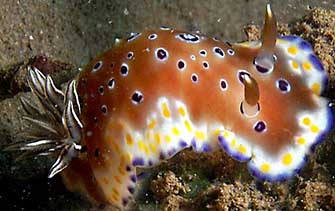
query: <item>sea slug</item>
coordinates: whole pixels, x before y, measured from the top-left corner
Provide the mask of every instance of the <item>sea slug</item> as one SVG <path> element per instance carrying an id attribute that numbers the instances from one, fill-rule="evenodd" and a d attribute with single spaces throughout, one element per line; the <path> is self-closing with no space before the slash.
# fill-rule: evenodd
<path id="1" fill-rule="evenodd" d="M 40 133 L 34 135 L 35 139 L 10 145 L 6 150 L 21 150 L 27 155 L 54 155 L 58 157 L 48 174 L 50 178 L 60 172 L 69 189 L 81 192 L 97 204 L 104 204 L 124 208 L 132 198 L 136 184 L 136 167 L 151 167 L 173 156 L 184 148 L 192 147 L 196 152 L 208 152 L 222 148 L 235 159 L 248 163 L 251 172 L 257 179 L 274 181 L 283 180 L 297 173 L 305 162 L 306 156 L 312 149 L 332 127 L 333 115 L 328 105 L 328 100 L 320 96 L 327 83 L 327 75 L 309 43 L 296 36 L 277 36 L 276 21 L 269 5 L 267 5 L 262 40 L 258 41 L 233 44 L 222 42 L 197 33 L 180 31 L 165 27 L 155 30 L 132 34 L 126 39 L 117 39 L 114 48 L 100 55 L 85 67 L 75 79 L 70 82 L 64 92 L 56 88 L 50 76 L 45 76 L 36 68 L 29 68 L 29 86 L 41 106 L 34 105 L 30 100 L 22 98 L 22 103 L 29 116 L 25 118 L 41 128 Z"/>

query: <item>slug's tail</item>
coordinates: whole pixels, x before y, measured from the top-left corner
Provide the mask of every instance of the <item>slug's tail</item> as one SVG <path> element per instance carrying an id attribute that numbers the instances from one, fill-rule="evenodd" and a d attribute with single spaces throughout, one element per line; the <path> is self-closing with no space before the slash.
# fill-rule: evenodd
<path id="1" fill-rule="evenodd" d="M 80 113 L 80 106 L 78 96 L 76 92 L 74 80 L 70 82 L 64 92 L 56 88 L 52 79 L 49 75 L 46 76 L 36 68 L 28 67 L 28 83 L 33 95 L 32 100 L 24 97 L 20 98 L 22 106 L 28 115 L 23 118 L 35 126 L 33 130 L 24 135 L 29 139 L 28 141 L 18 142 L 9 145 L 3 150 L 8 151 L 20 151 L 23 153 L 17 157 L 17 160 L 33 156 L 48 155 L 58 157 L 50 170 L 48 176 L 50 178 L 65 169 L 73 158 L 78 156 L 79 152 L 83 150 L 82 146 L 80 145 L 82 124 L 78 117 Z"/>

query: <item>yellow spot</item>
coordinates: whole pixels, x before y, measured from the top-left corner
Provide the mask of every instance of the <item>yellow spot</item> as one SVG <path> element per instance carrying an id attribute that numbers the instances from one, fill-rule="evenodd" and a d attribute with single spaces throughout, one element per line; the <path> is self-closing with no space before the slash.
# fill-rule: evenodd
<path id="1" fill-rule="evenodd" d="M 105 177 L 102 178 L 104 179 L 102 179 L 104 184 L 108 185 L 109 184 L 109 180 Z"/>
<path id="2" fill-rule="evenodd" d="M 238 150 L 240 150 L 238 151 L 242 154 L 246 154 L 247 150 L 247 148 L 245 146 L 241 145 L 240 145 Z"/>
<path id="3" fill-rule="evenodd" d="M 115 141 L 111 141 L 111 144 L 113 148 L 114 148 L 117 153 L 120 153 L 120 149 L 118 145 Z"/>
<path id="4" fill-rule="evenodd" d="M 306 61 L 302 63 L 304 64 L 302 65 L 304 70 L 308 71 L 311 70 L 312 67 L 310 63 Z"/>
<path id="5" fill-rule="evenodd" d="M 186 114 L 186 113 L 183 107 L 179 107 L 179 110 L 178 108 L 180 115 L 184 117 Z"/>
<path id="6" fill-rule="evenodd" d="M 141 139 L 140 141 L 139 139 L 138 144 L 139 149 L 143 151 L 148 155 L 149 153 L 148 147 L 146 145 Z"/>
<path id="7" fill-rule="evenodd" d="M 268 173 L 270 170 L 270 165 L 267 163 L 265 163 L 261 165 L 260 170 L 264 173 Z"/>
<path id="8" fill-rule="evenodd" d="M 226 140 L 229 136 L 229 132 L 228 131 L 224 131 L 223 135 L 225 139 L 226 137 Z"/>
<path id="9" fill-rule="evenodd" d="M 123 169 L 121 165 L 118 167 L 118 172 L 119 170 L 120 174 L 124 176 L 125 174 L 126 176 L 126 173 L 124 169 Z"/>
<path id="10" fill-rule="evenodd" d="M 166 118 L 170 118 L 171 116 L 169 109 L 167 105 L 167 103 L 163 103 L 162 106 L 162 112 L 164 117 Z"/>
<path id="11" fill-rule="evenodd" d="M 288 52 L 293 55 L 296 55 L 297 53 L 297 48 L 293 46 L 291 46 L 288 48 Z"/>
<path id="12" fill-rule="evenodd" d="M 119 196 L 120 195 L 118 191 L 114 188 L 112 188 L 112 192 L 117 196 Z"/>
<path id="13" fill-rule="evenodd" d="M 115 204 L 118 200 L 118 197 L 114 194 L 112 194 L 112 200 Z"/>
<path id="14" fill-rule="evenodd" d="M 318 126 L 314 125 L 313 124 L 310 128 L 310 130 L 314 133 L 318 133 L 319 131 L 319 130 Z"/>
<path id="15" fill-rule="evenodd" d="M 205 140 L 205 133 L 202 131 L 196 130 L 195 133 L 195 138 L 198 140 Z"/>
<path id="16" fill-rule="evenodd" d="M 282 161 L 282 163 L 287 166 L 291 164 L 293 159 L 291 153 L 287 153 L 283 156 Z"/>
<path id="17" fill-rule="evenodd" d="M 122 184 L 122 182 L 118 176 L 114 175 L 113 177 L 117 183 Z"/>
<path id="18" fill-rule="evenodd" d="M 299 64 L 295 61 L 292 61 L 292 66 L 294 69 L 298 69 L 299 68 Z"/>
<path id="19" fill-rule="evenodd" d="M 128 152 L 130 151 L 126 152 L 125 156 L 127 161 L 130 162 L 132 158 L 132 156 L 130 152 Z"/>
<path id="20" fill-rule="evenodd" d="M 184 121 L 184 122 L 186 129 L 190 132 L 192 132 L 192 128 L 191 123 L 187 120 Z"/>
<path id="21" fill-rule="evenodd" d="M 235 138 L 231 140 L 230 146 L 233 148 L 235 148 L 237 143 L 236 144 L 236 139 Z"/>
<path id="22" fill-rule="evenodd" d="M 159 133 L 155 133 L 154 136 L 155 141 L 159 146 L 161 142 Z"/>
<path id="23" fill-rule="evenodd" d="M 156 120 L 154 119 L 152 119 L 149 124 L 149 126 L 148 124 L 149 129 L 154 129 L 154 128 L 156 125 Z"/>
<path id="24" fill-rule="evenodd" d="M 127 152 L 123 154 L 120 159 L 120 166 L 125 166 L 127 162 L 128 163 L 129 163 L 131 159 L 131 156 L 129 152 Z"/>
<path id="25" fill-rule="evenodd" d="M 304 139 L 306 138 L 300 137 L 297 139 L 297 143 L 301 145 L 305 144 L 306 140 Z"/>
<path id="26" fill-rule="evenodd" d="M 303 117 L 303 124 L 307 126 L 310 125 L 311 121 L 309 117 L 305 117 L 304 119 Z"/>
<path id="27" fill-rule="evenodd" d="M 320 88 L 321 90 L 320 85 L 319 83 L 313 83 L 312 87 L 312 91 L 317 95 L 321 94 L 320 93 Z"/>
<path id="28" fill-rule="evenodd" d="M 215 136 L 219 136 L 221 134 L 222 130 L 220 129 L 215 129 L 214 134 Z"/>
<path id="29" fill-rule="evenodd" d="M 150 140 L 151 136 L 150 132 L 148 130 L 146 133 L 146 139 L 149 140 Z"/>
<path id="30" fill-rule="evenodd" d="M 151 143 L 150 142 L 149 146 L 152 152 L 156 153 L 157 151 L 155 144 Z"/>
<path id="31" fill-rule="evenodd" d="M 128 133 L 126 135 L 126 140 L 127 144 L 131 146 L 132 144 L 133 146 L 133 140 L 132 136 Z"/>
<path id="32" fill-rule="evenodd" d="M 141 140 L 139 141 L 138 142 L 138 146 L 140 150 L 144 151 L 145 147 L 145 145 L 143 141 Z"/>
<path id="33" fill-rule="evenodd" d="M 168 143 L 172 142 L 171 141 L 171 137 L 169 135 L 165 135 L 165 141 Z"/>
<path id="34" fill-rule="evenodd" d="M 180 131 L 175 127 L 172 128 L 172 132 L 175 136 L 179 136 L 180 135 Z"/>

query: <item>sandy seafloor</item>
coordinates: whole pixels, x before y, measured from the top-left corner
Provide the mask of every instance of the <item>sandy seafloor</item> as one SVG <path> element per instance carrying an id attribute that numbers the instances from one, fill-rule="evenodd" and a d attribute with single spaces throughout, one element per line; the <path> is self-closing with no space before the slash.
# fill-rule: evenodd
<path id="1" fill-rule="evenodd" d="M 56 77 L 57 84 L 64 83 L 75 75 L 78 69 L 99 53 L 112 47 L 115 37 L 125 37 L 131 32 L 139 32 L 145 29 L 157 28 L 162 25 L 185 30 L 199 30 L 209 36 L 217 36 L 226 41 L 233 42 L 258 38 L 258 26 L 262 23 L 266 1 L 228 0 L 195 1 L 185 0 L 175 1 L 129 0 L 97 1 L 91 0 L 59 1 L 28 0 L 24 1 L 0 0 L 0 146 L 22 139 L 19 133 L 30 127 L 22 118 L 23 112 L 18 100 L 18 96 L 29 96 L 23 73 L 27 64 L 37 64 Z M 131 205 L 130 210 L 244 210 L 335 210 L 335 152 L 333 132 L 316 150 L 300 174 L 289 181 L 275 184 L 258 182 L 249 175 L 245 164 L 234 161 L 222 151 L 208 154 L 196 154 L 187 149 L 169 161 L 149 171 L 139 185 L 140 189 L 136 195 L 136 201 Z M 14 162 L 14 154 L 0 151 L 0 210 L 97 210 L 77 194 L 67 191 L 59 176 L 48 181 L 47 173 L 52 161 L 44 157 Z M 335 99 L 334 84 L 335 11 L 335 1 L 317 1 L 288 0 L 272 2 L 272 7 L 280 24 L 280 32 L 284 34 L 297 34 L 310 41 L 331 77 L 325 96 Z"/>

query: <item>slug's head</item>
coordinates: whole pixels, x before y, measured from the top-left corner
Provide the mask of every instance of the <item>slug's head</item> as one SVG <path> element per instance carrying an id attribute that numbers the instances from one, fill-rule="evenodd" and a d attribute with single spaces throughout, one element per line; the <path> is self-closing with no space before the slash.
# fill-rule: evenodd
<path id="1" fill-rule="evenodd" d="M 41 155 L 54 157 L 55 161 L 49 172 L 48 177 L 51 178 L 60 173 L 68 189 L 72 191 L 80 192 L 95 204 L 107 203 L 99 185 L 98 185 L 87 157 L 86 147 L 83 146 L 82 135 L 83 125 L 79 119 L 81 112 L 81 107 L 76 89 L 76 80 L 70 81 L 64 91 L 56 88 L 52 79 L 49 75 L 45 76 L 36 68 L 28 67 L 28 83 L 33 95 L 32 99 L 24 97 L 20 99 L 23 107 L 27 115 L 23 118 L 33 125 L 32 130 L 28 131 L 24 134 L 27 141 L 14 143 L 6 147 L 6 151 L 19 151 L 23 153 L 16 159 L 20 159 Z"/>
<path id="2" fill-rule="evenodd" d="M 34 96 L 32 99 L 22 98 L 20 99 L 23 107 L 28 115 L 23 118 L 31 123 L 35 127 L 26 136 L 30 140 L 12 144 L 6 147 L 6 151 L 20 151 L 24 152 L 17 158 L 20 159 L 30 156 L 43 155 L 52 155 L 57 157 L 56 160 L 50 170 L 48 177 L 51 178 L 58 173 L 65 169 L 70 163 L 72 159 L 78 157 L 83 150 L 83 148 L 80 143 L 81 139 L 81 134 L 82 124 L 77 116 L 80 114 L 80 106 L 75 86 L 75 81 L 71 81 L 64 92 L 56 88 L 52 79 L 49 75 L 45 76 L 36 68 L 32 68 L 28 67 L 28 84 Z"/>

